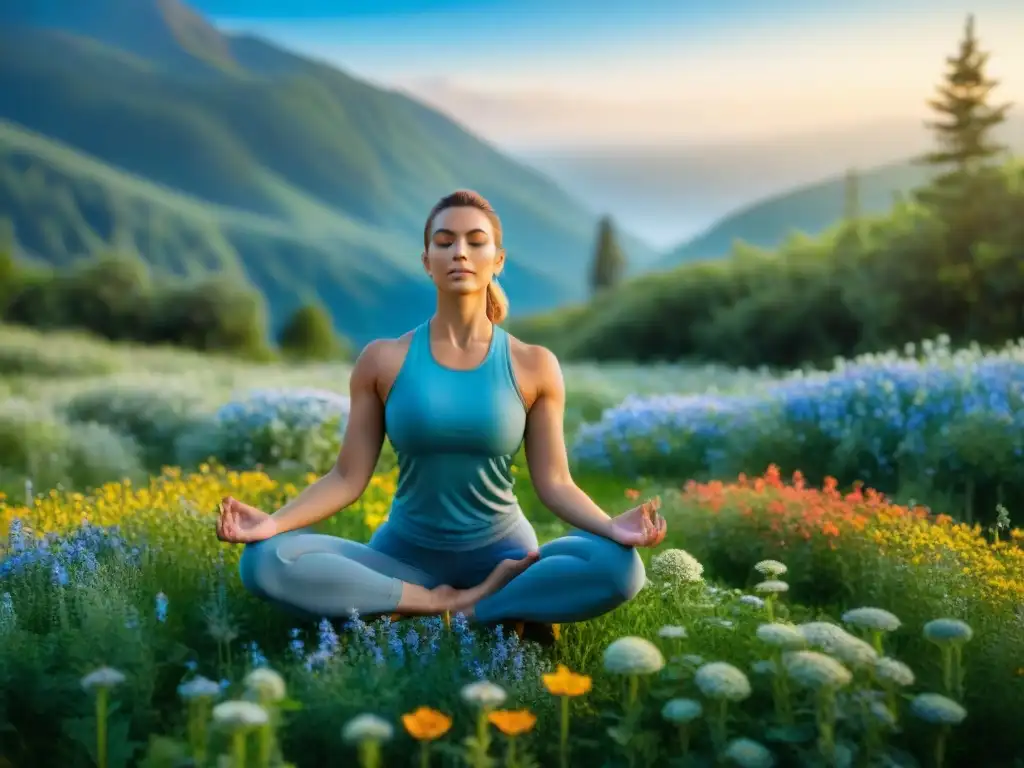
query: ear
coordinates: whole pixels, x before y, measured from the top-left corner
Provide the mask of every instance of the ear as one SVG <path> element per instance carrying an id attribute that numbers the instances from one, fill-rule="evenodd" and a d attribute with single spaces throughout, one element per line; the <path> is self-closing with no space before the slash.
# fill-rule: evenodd
<path id="1" fill-rule="evenodd" d="M 500 276 L 504 268 L 506 259 L 506 253 L 504 248 L 499 248 L 496 253 L 494 274 L 496 277 Z"/>
<path id="2" fill-rule="evenodd" d="M 421 255 L 421 263 L 425 272 L 429 275 L 430 274 L 428 257 L 426 251 L 424 250 Z"/>

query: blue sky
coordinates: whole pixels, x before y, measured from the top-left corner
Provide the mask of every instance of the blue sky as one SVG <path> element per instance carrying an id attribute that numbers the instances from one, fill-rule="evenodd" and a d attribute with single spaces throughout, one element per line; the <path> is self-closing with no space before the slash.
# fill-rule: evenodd
<path id="1" fill-rule="evenodd" d="M 994 52 L 992 70 L 1003 79 L 1002 97 L 1024 103 L 1024 4 L 1018 0 L 865 0 L 841 4 L 818 0 L 475 0 L 192 0 L 192 4 L 228 31 L 251 31 L 386 86 L 403 89 L 438 107 L 480 133 L 509 148 L 569 144 L 718 141 L 755 138 L 889 120 L 920 120 L 946 55 L 954 52 L 966 12 L 975 12 L 983 43 Z"/>

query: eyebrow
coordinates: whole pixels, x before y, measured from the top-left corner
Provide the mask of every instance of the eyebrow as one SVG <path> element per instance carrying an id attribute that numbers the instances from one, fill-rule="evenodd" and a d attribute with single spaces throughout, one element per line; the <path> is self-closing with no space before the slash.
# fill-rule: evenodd
<path id="1" fill-rule="evenodd" d="M 443 234 L 449 235 L 454 237 L 457 234 L 451 230 L 443 228 L 438 228 L 440 229 L 435 230 L 434 235 Z M 476 228 L 469 231 L 465 235 L 482 234 L 487 235 L 486 231 L 480 228 Z"/>

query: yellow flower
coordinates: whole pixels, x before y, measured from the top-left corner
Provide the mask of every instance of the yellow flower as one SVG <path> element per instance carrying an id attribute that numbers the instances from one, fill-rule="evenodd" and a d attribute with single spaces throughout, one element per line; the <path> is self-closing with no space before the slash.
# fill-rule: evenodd
<path id="1" fill-rule="evenodd" d="M 488 720 L 504 734 L 509 737 L 516 737 L 530 731 L 536 723 L 536 716 L 528 710 L 493 710 L 488 715 Z"/>
<path id="2" fill-rule="evenodd" d="M 444 735 L 450 728 L 452 724 L 451 718 L 439 711 L 425 706 L 421 706 L 413 712 L 402 715 L 402 723 L 409 735 L 419 741 L 433 741 Z"/>
<path id="3" fill-rule="evenodd" d="M 587 693 L 591 690 L 592 682 L 590 677 L 571 672 L 565 665 L 558 664 L 556 672 L 542 675 L 543 684 L 551 694 L 558 696 L 576 697 Z"/>

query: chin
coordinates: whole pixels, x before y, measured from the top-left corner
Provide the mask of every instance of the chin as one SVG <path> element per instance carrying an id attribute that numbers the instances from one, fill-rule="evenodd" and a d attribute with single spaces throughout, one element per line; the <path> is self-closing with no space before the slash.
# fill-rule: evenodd
<path id="1" fill-rule="evenodd" d="M 461 295 L 476 293 L 484 288 L 478 284 L 476 278 L 468 279 L 448 279 L 446 288 L 448 292 Z"/>

